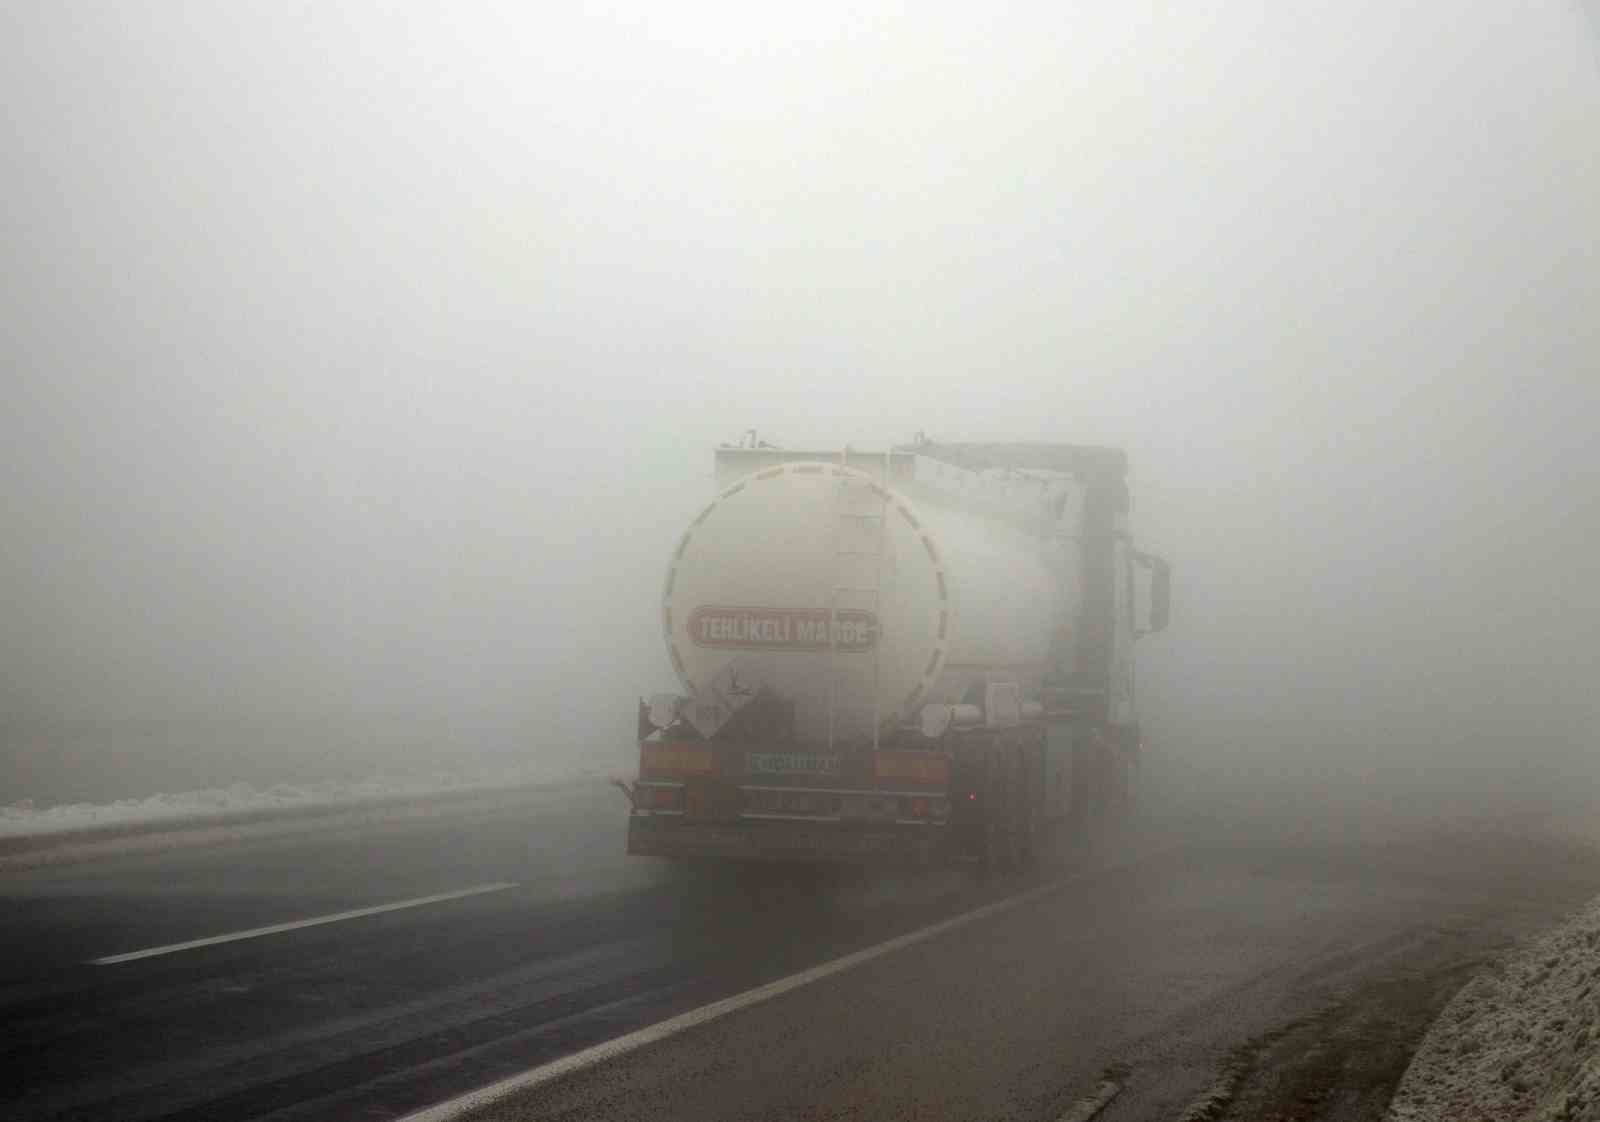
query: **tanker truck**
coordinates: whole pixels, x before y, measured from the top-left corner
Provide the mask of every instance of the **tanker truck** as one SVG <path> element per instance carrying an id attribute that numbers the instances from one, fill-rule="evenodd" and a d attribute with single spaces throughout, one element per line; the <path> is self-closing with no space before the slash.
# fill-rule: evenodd
<path id="1" fill-rule="evenodd" d="M 619 783 L 630 801 L 626 852 L 637 856 L 908 864 L 975 858 L 983 870 L 1027 865 L 1052 834 L 1080 832 L 1126 808 L 1132 795 L 1141 741 L 1135 694 L 1134 642 L 1168 625 L 1169 569 L 1164 560 L 1137 549 L 1130 533 L 1126 457 L 1119 449 L 1055 444 L 916 443 L 882 452 L 781 450 L 753 440 L 715 450 L 716 495 L 685 530 L 668 563 L 659 618 L 667 654 L 682 690 L 640 700 L 638 779 Z"/>

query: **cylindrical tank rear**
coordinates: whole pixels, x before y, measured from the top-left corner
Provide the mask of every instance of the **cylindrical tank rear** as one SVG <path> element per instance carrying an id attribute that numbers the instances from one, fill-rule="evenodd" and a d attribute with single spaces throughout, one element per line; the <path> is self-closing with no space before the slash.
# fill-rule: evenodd
<path id="1" fill-rule="evenodd" d="M 1070 600 L 1045 538 L 1017 525 L 926 502 L 916 503 L 867 472 L 839 464 L 798 460 L 764 467 L 727 486 L 687 529 L 671 562 L 664 593 L 663 624 L 669 654 L 690 698 L 687 715 L 703 734 L 712 735 L 759 697 L 792 711 L 792 732 L 801 745 L 860 743 L 908 718 L 925 701 L 968 701 L 973 687 L 995 679 L 1018 682 L 1027 697 L 1036 689 Z"/>

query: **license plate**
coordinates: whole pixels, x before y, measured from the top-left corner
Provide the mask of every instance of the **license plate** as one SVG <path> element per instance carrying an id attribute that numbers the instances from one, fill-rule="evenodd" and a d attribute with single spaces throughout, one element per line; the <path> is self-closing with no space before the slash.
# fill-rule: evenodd
<path id="1" fill-rule="evenodd" d="M 766 775 L 803 774 L 829 776 L 839 775 L 840 769 L 840 757 L 836 755 L 822 755 L 806 753 L 751 753 L 746 756 L 749 774 Z"/>

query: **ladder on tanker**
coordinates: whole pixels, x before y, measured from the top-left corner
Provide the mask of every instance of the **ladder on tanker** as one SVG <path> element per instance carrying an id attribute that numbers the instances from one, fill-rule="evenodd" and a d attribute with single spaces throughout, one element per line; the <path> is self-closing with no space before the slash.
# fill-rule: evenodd
<path id="1" fill-rule="evenodd" d="M 881 722 L 881 644 L 880 640 L 883 566 L 887 526 L 890 453 L 883 453 L 883 479 L 874 487 L 847 473 L 841 473 L 834 500 L 833 523 L 834 580 L 831 589 L 828 624 L 830 648 L 829 683 L 828 744 L 830 751 L 835 743 L 841 670 L 840 612 L 867 612 L 871 620 L 869 630 L 872 665 L 872 748 L 878 748 Z M 849 448 L 840 451 L 839 466 L 849 467 Z"/>

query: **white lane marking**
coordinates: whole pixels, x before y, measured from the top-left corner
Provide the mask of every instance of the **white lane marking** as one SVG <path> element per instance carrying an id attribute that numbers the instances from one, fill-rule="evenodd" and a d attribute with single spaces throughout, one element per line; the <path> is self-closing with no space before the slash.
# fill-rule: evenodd
<path id="1" fill-rule="evenodd" d="M 1133 867 L 1169 855 L 1175 849 L 1166 849 L 1126 862 L 1076 874 L 984 906 L 766 984 L 582 1050 L 406 1116 L 400 1122 L 452 1122 L 516 1094 L 619 1057 L 643 1047 L 829 977 L 983 919 L 1007 912 L 1060 892 L 1085 879 Z"/>
<path id="2" fill-rule="evenodd" d="M 1114 1099 L 1118 1096 L 1123 1088 L 1121 1083 L 1111 1080 L 1102 1080 L 1094 1094 L 1076 1100 L 1067 1111 L 1058 1118 L 1056 1122 L 1090 1122 Z"/>
<path id="3" fill-rule="evenodd" d="M 497 882 L 385 904 L 366 907 L 172 944 L 106 956 L 89 960 L 92 965 L 110 965 L 169 954 L 207 946 L 255 938 L 306 928 L 510 889 L 518 886 L 513 882 Z"/>

